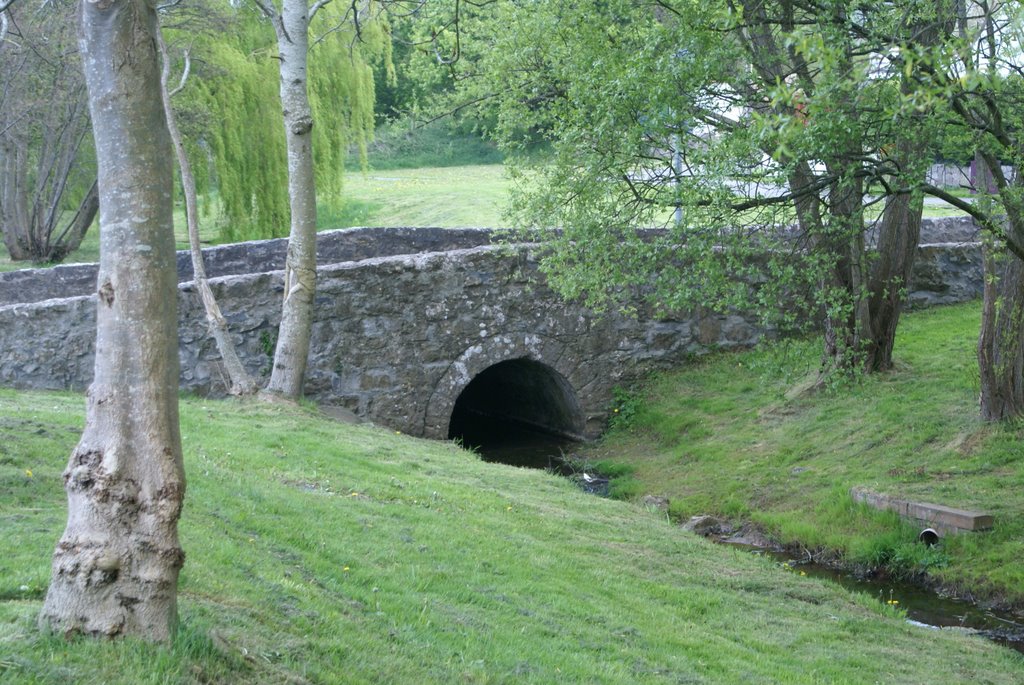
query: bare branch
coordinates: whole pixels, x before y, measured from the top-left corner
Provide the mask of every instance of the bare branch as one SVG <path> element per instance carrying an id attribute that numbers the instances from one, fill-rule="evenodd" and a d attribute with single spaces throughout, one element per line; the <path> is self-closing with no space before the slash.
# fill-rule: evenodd
<path id="1" fill-rule="evenodd" d="M 178 85 L 168 93 L 168 97 L 172 97 L 181 91 L 184 87 L 190 74 L 191 62 L 189 49 L 187 48 L 183 50 L 184 65 Z M 165 68 L 169 68 L 165 61 Z"/>
<path id="2" fill-rule="evenodd" d="M 254 5 L 268 18 L 274 21 L 279 15 L 276 8 L 272 2 L 264 2 L 264 0 L 251 0 Z"/>
<path id="3" fill-rule="evenodd" d="M 181 5 L 184 0 L 170 0 L 163 4 L 157 6 L 157 12 L 161 13 L 178 6 Z"/>
<path id="4" fill-rule="evenodd" d="M 308 14 L 308 21 L 311 23 L 316 15 L 319 11 L 321 9 L 332 2 L 332 0 L 319 0 L 310 7 Z"/>

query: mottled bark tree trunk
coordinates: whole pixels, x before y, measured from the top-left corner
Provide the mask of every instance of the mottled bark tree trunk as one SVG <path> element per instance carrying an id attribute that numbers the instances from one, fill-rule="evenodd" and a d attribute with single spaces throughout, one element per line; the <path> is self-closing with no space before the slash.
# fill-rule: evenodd
<path id="1" fill-rule="evenodd" d="M 265 392 L 270 394 L 295 399 L 301 396 L 310 344 L 314 296 L 316 284 L 316 196 L 312 144 L 313 119 L 307 92 L 307 71 L 309 11 L 304 0 L 284 0 L 281 13 L 273 12 L 271 18 L 276 31 L 279 50 L 280 91 L 287 148 L 291 226 L 286 260 L 284 300 L 271 377 Z"/>
<path id="2" fill-rule="evenodd" d="M 985 281 L 983 299 L 982 321 L 978 344 L 980 392 L 980 411 L 983 419 L 995 421 L 1024 415 L 1024 262 L 1011 253 L 996 255 L 991 248 L 985 247 Z"/>
<path id="3" fill-rule="evenodd" d="M 96 145 L 100 189 L 101 251 L 98 285 L 95 377 L 88 393 L 85 429 L 64 473 L 69 509 L 67 527 L 54 552 L 51 581 L 40 617 L 41 627 L 67 635 L 77 633 L 99 636 L 132 635 L 159 642 L 171 639 L 176 625 L 176 582 L 185 558 L 176 533 L 185 489 L 178 419 L 177 295 L 172 217 L 172 151 L 160 99 L 155 10 L 146 0 L 84 0 L 81 5 L 80 40 Z"/>
<path id="4" fill-rule="evenodd" d="M 985 249 L 985 279 L 981 327 L 978 344 L 980 395 L 980 412 L 983 420 L 999 420 L 1024 416 L 1024 261 L 1010 250 L 998 250 L 988 244 Z M 978 176 L 975 181 L 982 195 L 995 189 L 1005 214 L 1005 240 L 1019 249 L 1024 243 L 1024 203 L 1020 199 L 1024 181 L 1019 169 L 1013 182 L 1006 178 L 1002 172 L 1000 159 L 994 155 L 979 153 L 976 157 Z M 983 204 L 992 202 L 979 199 Z"/>
<path id="5" fill-rule="evenodd" d="M 887 199 L 880 226 L 877 247 L 878 257 L 872 265 L 868 288 L 869 321 L 870 331 L 864 352 L 864 369 L 869 372 L 888 370 L 892 368 L 896 332 L 916 256 L 923 208 L 923 199 L 909 194 L 892 195 Z"/>

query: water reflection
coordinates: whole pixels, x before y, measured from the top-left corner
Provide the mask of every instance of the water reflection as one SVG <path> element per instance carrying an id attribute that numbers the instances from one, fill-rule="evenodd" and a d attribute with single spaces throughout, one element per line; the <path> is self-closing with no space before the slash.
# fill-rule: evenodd
<path id="1" fill-rule="evenodd" d="M 563 456 L 573 449 L 577 442 L 564 437 L 552 435 L 519 423 L 475 414 L 472 420 L 460 425 L 456 436 L 464 446 L 478 452 L 485 461 L 506 464 L 519 467 L 549 469 L 561 472 L 564 464 Z"/>
<path id="2" fill-rule="evenodd" d="M 914 624 L 934 628 L 960 628 L 972 630 L 994 641 L 1024 653 L 1024 617 L 1007 612 L 984 608 L 967 600 L 943 596 L 932 590 L 885 576 L 863 577 L 818 563 L 794 559 L 787 553 L 741 544 L 725 542 L 729 545 L 769 557 L 809 576 L 827 579 L 837 583 L 849 591 L 869 594 L 886 603 L 891 603 L 905 610 L 909 621 Z"/>

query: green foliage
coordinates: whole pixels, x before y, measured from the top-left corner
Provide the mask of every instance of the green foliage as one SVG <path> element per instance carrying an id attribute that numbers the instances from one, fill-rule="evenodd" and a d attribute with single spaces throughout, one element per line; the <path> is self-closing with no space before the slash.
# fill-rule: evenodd
<path id="1" fill-rule="evenodd" d="M 82 398 L 73 394 L 0 392 L 0 518 L 5 542 L 0 571 L 0 682 L 50 684 L 74 682 L 133 683 L 452 683 L 456 682 L 657 684 L 925 682 L 1019 684 L 1024 665 L 1011 651 L 954 631 L 923 632 L 877 602 L 700 540 L 637 506 L 583 494 L 569 481 L 543 472 L 486 463 L 448 443 L 417 440 L 374 427 L 335 423 L 309 409 L 193 398 L 181 402 L 183 454 L 190 483 L 179 532 L 188 556 L 179 587 L 180 629 L 173 646 L 40 635 L 36 623 L 54 546 L 65 522 L 61 473 L 82 425 Z"/>
<path id="2" fill-rule="evenodd" d="M 627 431 L 631 429 L 635 418 L 642 405 L 642 399 L 634 390 L 626 390 L 616 385 L 612 390 L 612 402 L 609 414 L 610 418 L 609 425 L 613 428 Z"/>
<path id="3" fill-rule="evenodd" d="M 657 312 L 669 314 L 698 306 L 725 312 L 737 306 L 762 312 L 765 322 L 788 334 L 834 326 L 828 355 L 836 367 L 856 367 L 866 353 L 860 333 L 868 328 L 867 285 L 872 263 L 862 255 L 866 213 L 865 177 L 882 181 L 888 193 L 922 181 L 928 162 L 923 143 L 935 126 L 931 110 L 903 108 L 900 92 L 908 78 L 892 57 L 906 41 L 924 40 L 908 26 L 948 20 L 936 7 L 915 4 L 909 18 L 905 4 L 879 6 L 866 13 L 852 0 L 833 3 L 828 11 L 783 3 L 665 2 L 654 7 L 625 0 L 573 4 L 544 0 L 526 5 L 492 3 L 468 12 L 462 25 L 489 48 L 464 48 L 449 105 L 494 122 L 490 129 L 510 155 L 517 184 L 511 211 L 517 227 L 563 230 L 546 235 L 553 249 L 544 256 L 543 268 L 551 284 L 564 295 L 600 310 L 615 309 L 641 290 Z M 520 155 L 539 137 L 550 144 L 551 154 L 541 159 Z M 664 233 L 638 236 L 637 228 L 664 228 Z"/>
<path id="4" fill-rule="evenodd" d="M 224 242 L 286 235 L 288 223 L 287 173 L 280 109 L 277 93 L 277 67 L 264 51 L 254 52 L 252 47 L 260 33 L 250 29 L 219 38 L 210 45 L 210 62 L 219 68 L 207 77 L 197 79 L 196 85 L 188 90 L 198 105 L 208 108 L 210 127 L 203 135 L 209 144 L 212 166 L 210 186 L 215 187 L 223 210 L 221 236 Z"/>
<path id="5" fill-rule="evenodd" d="M 500 164 L 504 157 L 496 145 L 473 133 L 461 133 L 443 122 L 437 122 L 424 126 L 418 126 L 407 121 L 400 121 L 376 132 L 375 139 L 367 150 L 366 162 L 373 171 Z M 350 168 L 355 169 L 356 165 L 350 164 Z"/>
<path id="6" fill-rule="evenodd" d="M 247 7 L 225 10 L 218 18 L 225 28 L 214 35 L 188 36 L 193 46 L 194 77 L 174 102 L 182 110 L 185 131 L 193 160 L 206 160 L 207 164 L 194 163 L 199 191 L 221 203 L 221 242 L 287 235 L 289 223 L 288 184 L 274 32 L 268 23 Z M 373 135 L 374 80 L 373 64 L 390 62 L 390 38 L 386 22 L 378 20 L 362 22 L 358 40 L 342 5 L 330 4 L 319 11 L 310 28 L 311 36 L 325 36 L 310 49 L 308 90 L 315 123 L 313 131 L 314 160 L 319 200 L 330 211 L 340 211 L 343 170 L 347 148 L 354 145 L 362 158 Z"/>

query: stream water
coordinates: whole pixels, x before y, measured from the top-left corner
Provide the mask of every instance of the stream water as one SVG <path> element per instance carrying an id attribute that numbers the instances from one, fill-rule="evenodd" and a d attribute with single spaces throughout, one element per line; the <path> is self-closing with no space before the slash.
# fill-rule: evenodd
<path id="1" fill-rule="evenodd" d="M 932 590 L 883 576 L 860 577 L 850 572 L 806 560 L 796 559 L 784 552 L 746 544 L 723 541 L 727 545 L 772 558 L 779 563 L 804 572 L 809 576 L 828 579 L 853 592 L 865 593 L 875 597 L 881 602 L 895 602 L 906 611 L 909 623 L 933 629 L 964 629 L 976 632 L 996 642 L 1024 653 L 1024 616 L 983 607 L 970 601 L 943 596 Z M 607 494 L 607 479 L 597 477 L 587 480 L 568 465 L 565 458 L 577 443 L 570 440 L 495 422 L 475 424 L 473 432 L 467 431 L 462 437 L 463 443 L 476 449 L 484 460 L 522 467 L 547 469 L 573 478 L 584 490 L 597 494 Z"/>
<path id="2" fill-rule="evenodd" d="M 947 628 L 970 630 L 1024 654 L 1024 616 L 981 606 L 968 600 L 944 596 L 930 589 L 884 576 L 862 577 L 845 570 L 803 559 L 797 559 L 791 554 L 743 543 L 734 543 L 723 539 L 722 544 L 768 557 L 795 570 L 802 571 L 808 576 L 828 579 L 853 592 L 858 592 L 874 596 L 882 603 L 891 602 L 906 611 L 908 622 L 935 630 Z"/>
<path id="3" fill-rule="evenodd" d="M 570 439 L 556 436 L 519 425 L 481 415 L 474 415 L 472 422 L 462 426 L 458 433 L 463 445 L 478 452 L 484 461 L 502 463 L 519 467 L 549 469 L 564 474 L 565 453 L 578 443 Z"/>

